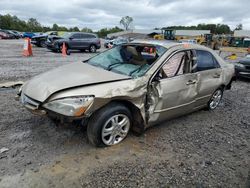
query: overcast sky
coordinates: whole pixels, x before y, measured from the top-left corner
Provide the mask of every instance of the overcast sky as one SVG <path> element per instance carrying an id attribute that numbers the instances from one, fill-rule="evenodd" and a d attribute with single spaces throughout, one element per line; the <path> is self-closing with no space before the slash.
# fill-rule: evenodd
<path id="1" fill-rule="evenodd" d="M 195 25 L 199 23 L 219 23 L 228 24 L 233 30 L 237 24 L 242 23 L 244 29 L 250 29 L 250 0 L 0 0 L 0 14 L 7 14 L 16 15 L 20 18 L 26 20 L 31 17 L 35 18 L 43 25 L 51 26 L 54 23 L 68 27 L 78 26 L 79 28 L 88 27 L 97 30 L 104 27 L 110 27 L 119 26 L 119 22 L 122 17 L 128 15 L 134 18 L 133 27 L 137 29 L 152 29 L 156 27 L 159 27 L 175 25 Z"/>

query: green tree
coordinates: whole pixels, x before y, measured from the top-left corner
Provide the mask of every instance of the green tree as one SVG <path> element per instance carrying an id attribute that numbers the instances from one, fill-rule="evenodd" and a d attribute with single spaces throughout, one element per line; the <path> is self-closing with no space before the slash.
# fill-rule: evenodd
<path id="1" fill-rule="evenodd" d="M 30 18 L 27 22 L 27 26 L 29 29 L 29 31 L 36 32 L 42 31 L 43 30 L 41 24 L 34 18 Z"/>
<path id="2" fill-rule="evenodd" d="M 55 22 L 52 27 L 53 32 L 54 31 L 58 31 L 59 29 L 59 27 Z"/>
<path id="3" fill-rule="evenodd" d="M 84 28 L 80 30 L 83 32 L 92 33 L 93 32 L 92 29 L 85 27 Z"/>
<path id="4" fill-rule="evenodd" d="M 98 31 L 97 32 L 98 36 L 102 38 L 107 36 L 107 34 L 114 33 L 118 32 L 123 31 L 122 29 L 116 26 L 117 27 L 111 28 L 103 28 Z"/>
<path id="5" fill-rule="evenodd" d="M 241 23 L 237 25 L 235 29 L 236 30 L 243 30 L 243 25 Z"/>
<path id="6" fill-rule="evenodd" d="M 129 16 L 124 16 L 126 17 L 122 17 L 121 21 L 120 19 L 120 24 L 123 25 L 124 29 L 127 30 L 128 30 L 133 21 L 133 18 Z"/>

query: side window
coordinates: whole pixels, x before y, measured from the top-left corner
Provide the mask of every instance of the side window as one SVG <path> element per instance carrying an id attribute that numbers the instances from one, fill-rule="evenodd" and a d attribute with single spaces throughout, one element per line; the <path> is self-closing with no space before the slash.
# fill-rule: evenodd
<path id="1" fill-rule="evenodd" d="M 90 34 L 81 34 L 83 39 L 86 39 L 95 38 L 95 36 Z"/>
<path id="2" fill-rule="evenodd" d="M 75 39 L 80 39 L 81 38 L 81 34 L 77 34 L 79 33 L 73 35 L 74 40 Z"/>
<path id="3" fill-rule="evenodd" d="M 165 64 L 162 68 L 161 72 L 163 78 L 176 76 L 184 74 L 189 72 L 190 68 L 190 64 L 191 56 L 192 53 L 189 51 L 182 51 L 184 52 L 179 52 L 172 56 Z"/>
<path id="4" fill-rule="evenodd" d="M 211 53 L 206 51 L 200 50 L 196 50 L 197 61 L 196 62 L 195 68 L 192 69 L 195 69 L 197 71 L 201 71 L 217 68 L 219 67 L 219 64 L 218 63 Z"/>
<path id="5" fill-rule="evenodd" d="M 97 38 L 95 36 L 91 34 L 87 34 L 87 38 Z"/>
<path id="6" fill-rule="evenodd" d="M 88 35 L 86 34 L 81 34 L 82 38 L 84 39 L 88 38 Z"/>

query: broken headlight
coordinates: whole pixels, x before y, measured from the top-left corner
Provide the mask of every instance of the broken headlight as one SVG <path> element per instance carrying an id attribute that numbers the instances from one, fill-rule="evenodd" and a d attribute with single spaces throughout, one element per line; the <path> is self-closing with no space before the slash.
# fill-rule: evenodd
<path id="1" fill-rule="evenodd" d="M 83 115 L 83 114 L 93 102 L 94 98 L 94 96 L 81 96 L 77 97 L 73 97 L 58 99 L 44 104 L 43 107 L 50 110 L 63 115 L 68 116 L 79 116 Z"/>

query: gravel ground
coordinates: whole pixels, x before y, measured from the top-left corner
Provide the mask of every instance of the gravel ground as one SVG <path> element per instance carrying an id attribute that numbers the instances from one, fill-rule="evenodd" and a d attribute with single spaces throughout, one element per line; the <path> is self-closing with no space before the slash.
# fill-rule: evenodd
<path id="1" fill-rule="evenodd" d="M 105 148 L 95 148 L 89 144 L 86 138 L 86 132 L 81 127 L 70 125 L 56 125 L 47 118 L 33 115 L 21 106 L 14 98 L 17 88 L 0 89 L 0 149 L 6 147 L 8 151 L 0 153 L 0 187 L 107 187 L 229 187 L 250 187 L 250 82 L 245 80 L 234 82 L 232 90 L 224 92 L 224 98 L 219 108 L 214 111 L 199 111 L 164 123 L 149 129 L 140 137 L 130 134 L 124 142 L 116 146 Z M 66 63 L 71 63 L 88 58 L 93 54 L 76 52 L 64 58 L 59 54 L 53 53 L 41 48 L 33 48 L 34 57 L 25 58 L 21 56 L 23 40 L 14 40 L 8 41 L 0 40 L 0 83 L 11 81 L 26 80 L 37 74 Z"/>

